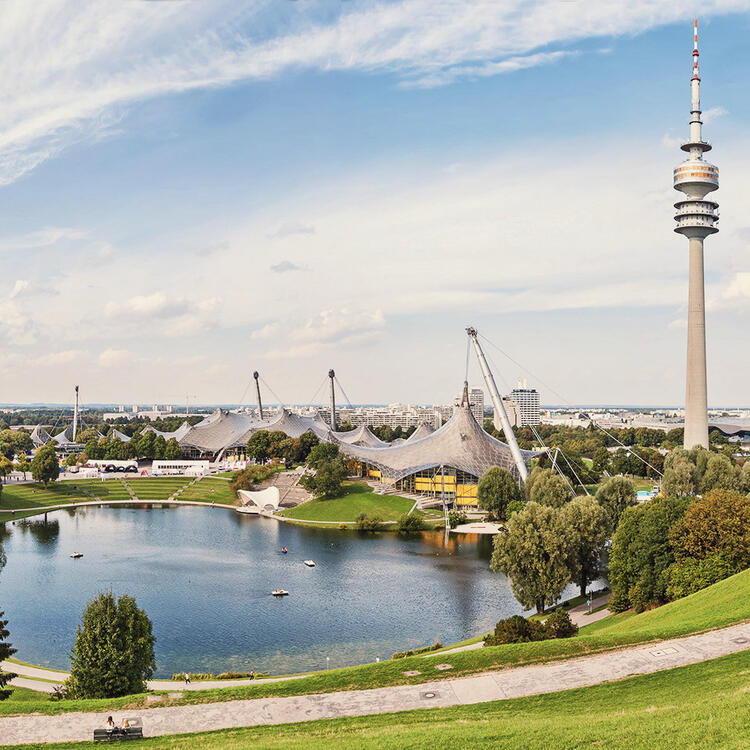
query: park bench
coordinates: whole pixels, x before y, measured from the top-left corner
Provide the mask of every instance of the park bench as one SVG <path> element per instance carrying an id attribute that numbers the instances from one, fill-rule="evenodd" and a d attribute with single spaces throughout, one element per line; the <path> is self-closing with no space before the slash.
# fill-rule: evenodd
<path id="1" fill-rule="evenodd" d="M 143 739 L 143 733 L 142 722 L 140 718 L 127 718 L 122 720 L 124 726 L 115 728 L 111 731 L 104 728 L 94 730 L 93 737 L 94 741 L 113 741 L 137 739 Z"/>

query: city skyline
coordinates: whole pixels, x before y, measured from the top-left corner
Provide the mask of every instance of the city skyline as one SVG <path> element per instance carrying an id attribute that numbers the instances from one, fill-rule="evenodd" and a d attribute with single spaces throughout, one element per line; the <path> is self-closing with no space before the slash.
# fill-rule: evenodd
<path id="1" fill-rule="evenodd" d="M 0 286 L 3 401 L 66 403 L 77 382 L 85 402 L 183 402 L 187 392 L 199 403 L 235 403 L 257 368 L 287 403 L 304 403 L 329 367 L 333 366 L 354 403 L 448 403 L 463 379 L 465 325 L 476 327 L 572 403 L 682 404 L 687 275 L 684 241 L 670 233 L 671 187 L 666 179 L 685 128 L 690 28 L 694 11 L 701 12 L 705 115 L 722 169 L 722 229 L 706 253 L 709 406 L 748 403 L 743 377 L 750 355 L 735 339 L 738 317 L 750 308 L 749 227 L 742 226 L 746 124 L 750 115 L 742 84 L 750 63 L 743 44 L 750 26 L 749 2 L 720 2 L 656 10 L 648 3 L 629 4 L 627 21 L 620 17 L 621 6 L 534 4 L 551 21 L 541 26 L 531 9 L 514 14 L 487 3 L 482 23 L 453 24 L 439 43 L 428 43 L 424 32 L 441 30 L 439 10 L 427 15 L 421 2 L 394 3 L 395 15 L 372 3 L 301 7 L 227 2 L 208 10 L 188 4 L 137 3 L 111 13 L 51 2 L 45 11 L 79 18 L 83 26 L 43 24 L 26 43 L 51 50 L 77 48 L 84 34 L 90 45 L 62 65 L 56 51 L 33 70 L 19 63 L 25 48 L 13 38 L 14 25 L 28 21 L 23 4 L 5 3 L 5 111 L 0 117 L 0 175 L 4 223 L 0 241 L 6 272 Z M 521 373 L 489 349 L 504 394 Z M 351 49 L 335 32 L 357 34 Z M 423 43 L 405 51 L 415 29 Z M 545 384 L 525 374 L 545 399 Z"/>

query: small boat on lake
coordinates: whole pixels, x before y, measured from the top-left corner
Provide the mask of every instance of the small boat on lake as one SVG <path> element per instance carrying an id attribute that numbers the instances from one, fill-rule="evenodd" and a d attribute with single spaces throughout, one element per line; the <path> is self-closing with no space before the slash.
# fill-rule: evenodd
<path id="1" fill-rule="evenodd" d="M 290 593 L 288 591 L 281 589 L 276 589 L 271 592 L 271 596 L 277 597 L 281 597 L 286 596 Z"/>
<path id="2" fill-rule="evenodd" d="M 74 552 L 69 555 L 69 556 L 74 559 L 78 559 L 84 556 L 82 552 Z"/>
<path id="3" fill-rule="evenodd" d="M 304 563 L 306 566 L 311 568 L 316 566 L 316 563 L 312 560 L 305 560 Z"/>
<path id="4" fill-rule="evenodd" d="M 283 554 L 287 554 L 288 552 L 288 550 L 285 545 L 284 547 L 282 547 L 281 551 Z"/>

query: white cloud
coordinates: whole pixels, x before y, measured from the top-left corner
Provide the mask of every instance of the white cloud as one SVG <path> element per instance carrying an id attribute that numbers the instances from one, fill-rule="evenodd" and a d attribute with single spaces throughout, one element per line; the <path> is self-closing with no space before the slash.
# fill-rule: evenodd
<path id="1" fill-rule="evenodd" d="M 6 252 L 42 248 L 54 245 L 59 242 L 65 240 L 79 240 L 87 237 L 86 233 L 76 229 L 59 227 L 50 227 L 15 237 L 6 238 L 0 242 L 0 252 Z"/>
<path id="2" fill-rule="evenodd" d="M 97 359 L 99 366 L 106 368 L 119 367 L 124 365 L 133 359 L 133 357 L 129 351 L 121 349 L 116 349 L 108 348 L 100 353 Z"/>
<path id="3" fill-rule="evenodd" d="M 678 318 L 680 319 L 675 319 L 671 321 L 667 326 L 668 329 L 673 330 L 682 330 L 687 328 L 687 320 L 683 318 Z"/>
<path id="4" fill-rule="evenodd" d="M 272 239 L 279 239 L 295 235 L 306 235 L 315 233 L 315 227 L 311 225 L 298 222 L 286 222 L 281 225 L 273 232 L 268 234 L 268 237 Z"/>
<path id="5" fill-rule="evenodd" d="M 42 295 L 55 296 L 59 294 L 57 290 L 44 286 L 33 283 L 28 280 L 17 279 L 8 299 L 14 299 L 20 296 L 33 296 Z"/>
<path id="6" fill-rule="evenodd" d="M 555 63 L 566 57 L 572 56 L 577 53 L 570 51 L 556 51 L 547 53 L 539 53 L 531 55 L 511 57 L 497 62 L 487 62 L 480 65 L 461 65 L 448 67 L 440 71 L 404 81 L 402 87 L 431 88 L 449 84 L 460 79 L 470 79 L 486 77 L 509 73 L 528 68 Z"/>
<path id="7" fill-rule="evenodd" d="M 112 132 L 125 107 L 136 101 L 197 88 L 224 86 L 240 80 L 270 78 L 290 68 L 389 72 L 416 85 L 443 85 L 466 75 L 492 75 L 557 60 L 569 51 L 553 48 L 587 39 L 630 34 L 686 18 L 698 6 L 703 17 L 748 9 L 750 0 L 708 0 L 702 3 L 656 3 L 651 0 L 635 0 L 627 4 L 589 0 L 569 4 L 551 0 L 501 3 L 496 0 L 463 0 L 342 3 L 335 11 L 322 12 L 318 3 L 249 4 L 241 0 L 200 3 L 137 2 L 104 3 L 94 0 L 11 0 L 4 3 L 0 41 L 0 184 L 10 183 L 74 142 Z M 276 35 L 259 36 L 271 28 Z"/>
<path id="8" fill-rule="evenodd" d="M 270 324 L 252 334 L 251 338 L 255 340 L 267 340 L 272 339 L 275 345 L 273 349 L 262 354 L 267 359 L 304 358 L 334 347 L 339 350 L 377 340 L 385 328 L 386 320 L 381 310 L 354 310 L 346 308 L 334 308 L 324 310 L 308 319 L 301 325 L 295 326 L 291 320 L 280 323 Z"/>
<path id="9" fill-rule="evenodd" d="M 270 266 L 270 270 L 276 273 L 284 273 L 292 271 L 297 271 L 304 270 L 302 267 L 290 261 L 286 260 L 283 260 L 279 262 Z"/>
<path id="10" fill-rule="evenodd" d="M 725 300 L 741 300 L 750 298 L 750 272 L 738 272 L 733 276 L 722 295 Z"/>
<path id="11" fill-rule="evenodd" d="M 724 107 L 720 106 L 716 106 L 703 111 L 702 116 L 704 123 L 708 124 L 714 121 L 720 117 L 729 113 Z"/>

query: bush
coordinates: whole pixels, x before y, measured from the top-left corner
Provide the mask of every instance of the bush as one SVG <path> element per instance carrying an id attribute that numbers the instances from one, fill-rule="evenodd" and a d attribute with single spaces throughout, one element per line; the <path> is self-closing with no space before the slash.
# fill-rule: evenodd
<path id="1" fill-rule="evenodd" d="M 462 511 L 450 511 L 448 514 L 448 520 L 450 528 L 455 528 L 460 525 L 467 523 L 468 519 L 467 515 Z"/>
<path id="2" fill-rule="evenodd" d="M 485 637 L 485 646 L 513 643 L 519 643 L 544 640 L 547 636 L 544 626 L 538 622 L 531 620 L 519 615 L 514 615 L 497 623 L 494 632 Z"/>
<path id="3" fill-rule="evenodd" d="M 693 558 L 688 558 L 675 562 L 668 571 L 669 579 L 667 594 L 672 599 L 681 598 L 704 588 L 733 575 L 738 572 L 736 563 L 729 559 L 726 553 L 722 550 L 700 560 Z"/>
<path id="4" fill-rule="evenodd" d="M 424 529 L 424 523 L 422 517 L 415 513 L 405 513 L 400 516 L 397 525 L 397 532 L 400 534 L 407 534 L 419 532 Z"/>
<path id="5" fill-rule="evenodd" d="M 262 482 L 271 477 L 274 473 L 274 469 L 266 466 L 248 466 L 248 467 L 236 473 L 230 484 L 231 491 L 235 493 L 239 490 L 253 490 L 257 484 Z"/>
<path id="6" fill-rule="evenodd" d="M 544 624 L 545 629 L 549 638 L 568 638 L 577 635 L 579 627 L 571 621 L 568 612 L 563 609 L 558 607 L 548 616 Z"/>
<path id="7" fill-rule="evenodd" d="M 382 525 L 382 519 L 377 515 L 369 516 L 363 512 L 355 519 L 355 528 L 361 532 L 374 532 L 380 530 Z"/>
<path id="8" fill-rule="evenodd" d="M 521 511 L 526 506 L 526 501 L 522 499 L 512 501 L 507 505 L 506 510 L 506 518 L 510 518 L 513 513 Z"/>
<path id="9" fill-rule="evenodd" d="M 300 483 L 306 490 L 318 498 L 334 497 L 340 495 L 342 490 L 342 484 L 347 475 L 347 469 L 342 459 L 338 458 L 327 461 L 322 461 L 317 465 L 317 469 L 314 474 L 306 474 L 301 478 Z M 315 448 L 322 448 L 326 444 L 321 444 Z"/>
<path id="10" fill-rule="evenodd" d="M 441 649 L 444 646 L 437 640 L 429 646 L 402 652 L 396 652 L 392 655 L 392 659 L 399 659 L 421 654 Z"/>

